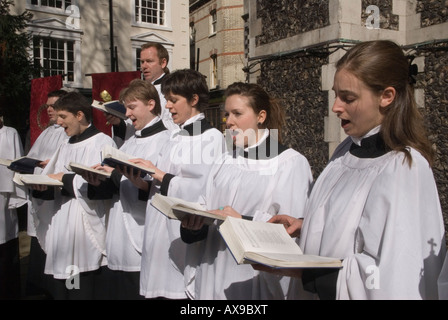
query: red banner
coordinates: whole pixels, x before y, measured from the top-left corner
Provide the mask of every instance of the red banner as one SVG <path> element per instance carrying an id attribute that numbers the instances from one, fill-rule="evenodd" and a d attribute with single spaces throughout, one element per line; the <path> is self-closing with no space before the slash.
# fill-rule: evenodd
<path id="1" fill-rule="evenodd" d="M 49 120 L 45 105 L 47 100 L 47 96 L 50 92 L 61 89 L 63 85 L 62 77 L 63 76 L 59 75 L 47 77 L 42 78 L 32 79 L 31 85 L 30 118 L 30 140 L 31 146 L 43 130 L 47 127 Z"/>
<path id="2" fill-rule="evenodd" d="M 118 100 L 120 92 L 123 88 L 127 87 L 132 80 L 141 78 L 141 71 L 134 71 L 132 72 L 122 72 L 100 73 L 92 74 L 92 99 L 100 101 L 104 101 L 100 94 L 104 91 L 107 91 L 110 95 L 112 100 Z M 93 114 L 94 124 L 98 129 L 107 134 L 111 136 L 111 129 L 110 125 L 106 124 L 106 120 L 103 112 L 97 109 L 93 109 Z"/>

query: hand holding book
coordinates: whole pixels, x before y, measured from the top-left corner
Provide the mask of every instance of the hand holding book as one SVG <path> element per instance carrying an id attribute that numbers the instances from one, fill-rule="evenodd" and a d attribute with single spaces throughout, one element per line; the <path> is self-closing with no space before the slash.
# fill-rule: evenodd
<path id="1" fill-rule="evenodd" d="M 283 225 L 258 221 L 250 221 L 231 217 L 227 217 L 223 223 L 219 226 L 219 231 L 237 264 L 249 263 L 250 264 L 260 264 L 273 268 L 340 268 L 342 265 L 340 259 L 329 257 L 325 257 L 303 254 L 302 250 L 286 231 Z"/>
<path id="2" fill-rule="evenodd" d="M 299 219 L 286 215 L 275 215 L 267 222 L 279 224 L 283 224 L 286 229 L 287 233 L 292 237 L 295 238 L 299 238 L 303 222 L 303 219 Z"/>

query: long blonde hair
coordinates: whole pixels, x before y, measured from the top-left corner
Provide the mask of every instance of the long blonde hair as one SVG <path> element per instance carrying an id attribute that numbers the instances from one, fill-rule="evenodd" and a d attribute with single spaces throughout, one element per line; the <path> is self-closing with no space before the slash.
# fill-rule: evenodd
<path id="1" fill-rule="evenodd" d="M 425 128 L 422 116 L 418 110 L 414 95 L 414 88 L 410 81 L 409 62 L 403 51 L 396 43 L 386 40 L 378 40 L 359 43 L 349 50 L 338 62 L 336 66 L 338 71 L 342 69 L 346 70 L 355 76 L 371 89 L 375 93 L 380 92 L 389 87 L 395 88 L 396 94 L 394 101 L 384 110 L 384 119 L 381 128 L 381 135 L 388 149 L 405 153 L 408 164 L 412 165 L 412 158 L 408 148 L 411 147 L 419 151 L 432 166 L 434 153 Z"/>

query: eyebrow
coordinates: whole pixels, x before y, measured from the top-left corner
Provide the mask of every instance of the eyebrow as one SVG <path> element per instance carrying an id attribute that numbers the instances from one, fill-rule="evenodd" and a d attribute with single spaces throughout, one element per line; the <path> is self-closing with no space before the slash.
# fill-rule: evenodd
<path id="1" fill-rule="evenodd" d="M 348 90 L 339 90 L 338 92 L 342 94 L 349 94 L 357 96 L 358 94 L 352 91 Z M 332 90 L 336 92 L 335 88 L 333 87 L 332 86 Z"/>

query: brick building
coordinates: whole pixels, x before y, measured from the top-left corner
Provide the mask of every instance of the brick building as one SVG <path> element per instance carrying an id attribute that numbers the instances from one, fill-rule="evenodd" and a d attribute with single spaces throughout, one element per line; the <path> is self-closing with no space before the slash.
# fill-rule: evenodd
<path id="1" fill-rule="evenodd" d="M 243 71 L 245 58 L 244 55 L 244 22 L 242 18 L 244 11 L 243 0 L 190 0 L 190 67 L 200 72 L 207 77 L 207 81 L 210 89 L 211 97 L 211 103 L 209 109 L 206 111 L 208 119 L 217 127 L 224 128 L 224 119 L 222 110 L 223 98 L 223 91 L 231 84 L 237 81 L 245 81 L 245 75 Z"/>

